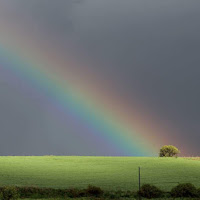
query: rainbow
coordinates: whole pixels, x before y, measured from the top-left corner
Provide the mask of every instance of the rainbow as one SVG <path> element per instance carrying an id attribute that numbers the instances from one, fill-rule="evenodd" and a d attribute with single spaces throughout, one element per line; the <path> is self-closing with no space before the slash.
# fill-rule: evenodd
<path id="1" fill-rule="evenodd" d="M 115 147 L 124 155 L 131 156 L 155 156 L 158 151 L 158 147 L 166 142 L 171 141 L 166 137 L 167 133 L 160 135 L 163 130 L 156 124 L 142 107 L 138 107 L 137 101 L 129 106 L 123 102 L 123 98 L 116 98 L 117 94 L 111 93 L 106 86 L 110 83 L 106 83 L 101 80 L 92 72 L 87 68 L 87 64 L 78 62 L 70 54 L 68 59 L 56 51 L 57 47 L 46 43 L 43 39 L 31 34 L 31 32 L 25 34 L 21 27 L 17 27 L 13 24 L 0 23 L 0 29 L 3 30 L 0 36 L 0 67 L 5 70 L 13 76 L 26 82 L 29 88 L 33 88 L 37 93 L 43 96 L 50 101 L 55 110 L 62 116 L 63 122 L 66 114 L 70 114 L 74 121 L 80 121 L 86 125 L 92 131 L 95 136 Z M 75 66 L 86 65 L 83 70 L 79 70 L 81 69 Z"/>

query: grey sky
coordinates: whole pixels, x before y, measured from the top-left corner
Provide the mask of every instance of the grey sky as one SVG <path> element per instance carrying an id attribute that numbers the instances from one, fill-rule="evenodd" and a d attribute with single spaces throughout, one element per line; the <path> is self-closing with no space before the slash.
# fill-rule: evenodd
<path id="1" fill-rule="evenodd" d="M 139 100 L 162 120 L 164 124 L 175 128 L 177 133 L 174 137 L 187 142 L 194 147 L 188 154 L 196 155 L 200 154 L 199 142 L 200 138 L 200 87 L 200 22 L 200 1 L 196 0 L 86 0 L 79 1 L 65 0 L 1 0 L 0 5 L 5 7 L 4 13 L 0 15 L 10 20 L 23 21 L 30 24 L 42 34 L 46 34 L 60 44 L 60 48 L 64 50 L 68 48 L 64 41 L 70 40 L 74 45 L 74 50 L 77 55 L 89 57 L 97 65 L 92 65 L 93 70 L 105 79 L 111 80 L 113 89 L 130 100 L 134 100 L 136 93 Z M 0 145 L 1 154 L 26 154 L 22 151 L 29 147 L 28 154 L 47 154 L 51 148 L 51 154 L 61 154 L 67 151 L 72 154 L 80 154 L 85 150 L 81 149 L 79 153 L 73 147 L 66 149 L 64 141 L 65 137 L 63 131 L 59 124 L 52 125 L 45 110 L 40 110 L 40 106 L 36 106 L 41 114 L 40 118 L 33 112 L 35 108 L 33 100 L 19 96 L 14 89 L 6 85 L 0 85 L 0 122 L 1 140 L 12 143 L 8 151 L 5 144 Z M 106 154 L 106 150 L 110 154 L 115 155 L 114 150 L 109 149 L 101 150 L 99 145 L 97 152 L 91 152 L 92 146 L 82 154 Z M 21 137 L 16 139 L 17 145 L 13 140 L 12 130 Z M 59 129 L 60 137 L 53 138 L 54 129 Z M 10 117 L 8 109 L 19 109 Z M 26 126 L 20 126 L 20 120 L 26 120 Z M 8 102 L 12 97 L 19 101 Z M 33 145 L 39 141 L 37 150 Z M 33 131 L 38 133 L 33 139 Z M 4 125 L 9 122 L 13 127 Z M 2 77 L 0 74 L 0 81 L 5 82 Z M 37 126 L 37 131 L 31 128 Z M 46 140 L 50 134 L 50 141 Z M 70 137 L 71 142 L 76 140 Z M 19 102 L 24 102 L 22 107 Z M 41 138 L 40 132 L 44 134 Z M 34 124 L 30 125 L 33 120 Z"/>

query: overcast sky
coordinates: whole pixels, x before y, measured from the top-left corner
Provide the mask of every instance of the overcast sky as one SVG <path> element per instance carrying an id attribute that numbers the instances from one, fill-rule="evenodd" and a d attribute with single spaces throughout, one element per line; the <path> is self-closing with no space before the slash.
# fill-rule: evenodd
<path id="1" fill-rule="evenodd" d="M 111 81 L 113 89 L 118 91 L 119 95 L 133 101 L 136 93 L 138 99 L 160 119 L 165 123 L 177 130 L 174 136 L 187 142 L 194 147 L 187 155 L 196 155 L 200 153 L 199 141 L 200 137 L 200 56 L 200 11 L 200 1 L 196 0 L 73 0 L 0 0 L 0 7 L 4 8 L 0 16 L 17 23 L 23 21 L 25 25 L 34 27 L 33 31 L 46 35 L 60 46 L 63 50 L 68 49 L 67 40 L 75 46 L 72 50 L 78 55 L 88 58 L 96 64 L 90 66 L 99 76 Z M 0 149 L 0 155 L 17 154 L 30 154 L 41 155 L 50 153 L 55 154 L 66 154 L 65 144 L 69 145 L 76 139 L 71 136 L 69 144 L 64 142 L 65 138 L 64 131 L 59 124 L 52 124 L 51 116 L 41 110 L 45 109 L 32 99 L 19 94 L 12 85 L 0 84 L 0 132 L 1 136 Z M 72 145 L 67 150 L 69 154 L 87 154 L 103 155 L 108 154 L 115 155 L 114 151 L 107 149 L 103 149 L 92 152 L 88 149 L 76 150 Z M 55 130 L 60 133 L 60 139 L 52 137 Z M 1 70 L 0 81 L 5 83 L 6 79 Z M 52 135 L 51 141 L 46 140 L 48 133 Z M 38 147 L 34 148 L 36 143 Z"/>

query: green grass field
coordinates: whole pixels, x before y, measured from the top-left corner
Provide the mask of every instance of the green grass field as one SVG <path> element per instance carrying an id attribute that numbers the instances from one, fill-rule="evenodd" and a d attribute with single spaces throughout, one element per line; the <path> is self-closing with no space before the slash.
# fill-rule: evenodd
<path id="1" fill-rule="evenodd" d="M 200 187 L 200 160 L 196 160 L 181 158 L 150 158 L 128 157 L 76 157 L 54 156 L 44 156 L 42 157 L 0 157 L 0 186 L 8 185 L 25 186 L 51 187 L 56 188 L 72 188 L 70 187 L 85 188 L 90 184 L 101 187 L 107 190 L 113 189 L 134 190 L 138 190 L 138 166 L 141 166 L 141 182 L 154 184 L 167 191 L 178 183 L 190 182 L 194 184 L 198 187 Z"/>

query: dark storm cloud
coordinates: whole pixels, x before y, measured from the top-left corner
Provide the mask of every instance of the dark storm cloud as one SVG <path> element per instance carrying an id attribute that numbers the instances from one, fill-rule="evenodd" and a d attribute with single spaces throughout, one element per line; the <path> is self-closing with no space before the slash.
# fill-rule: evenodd
<path id="1" fill-rule="evenodd" d="M 199 91 L 200 81 L 199 77 L 200 73 L 200 26 L 199 22 L 200 16 L 200 1 L 192 0 L 153 0 L 149 1 L 143 0 L 92 0 L 78 1 L 62 0 L 58 1 L 52 0 L 23 0 L 9 1 L 5 0 L 0 3 L 6 5 L 6 13 L 3 14 L 11 19 L 16 17 L 16 20 L 28 22 L 43 34 L 50 35 L 54 40 L 62 42 L 62 48 L 68 48 L 63 41 L 70 40 L 78 48 L 74 49 L 77 55 L 85 55 L 95 61 L 96 65 L 92 65 L 90 69 L 94 70 L 105 79 L 111 80 L 113 87 L 119 94 L 131 100 L 135 98 L 136 93 L 140 101 L 161 119 L 164 124 L 168 124 L 176 129 L 174 137 L 193 145 L 194 149 L 190 154 L 200 154 L 200 149 L 198 143 L 200 136 L 200 109 L 199 105 L 200 99 L 200 93 Z M 19 128 L 19 132 L 24 131 Z"/>
<path id="2" fill-rule="evenodd" d="M 73 26 L 71 17 L 73 7 L 78 4 L 82 3 L 85 1 L 75 0 L 59 0 L 59 2 L 52 0 L 30 0 L 32 1 L 20 0 L 15 1 L 11 0 L 1 2 L 4 9 L 1 10 L 1 16 L 6 17 L 11 20 L 15 20 L 16 23 L 23 22 L 32 27 L 32 30 L 37 29 L 42 32 L 42 31 L 46 30 L 45 34 L 57 34 L 57 38 L 61 36 L 58 34 L 64 35 L 72 32 Z"/>

